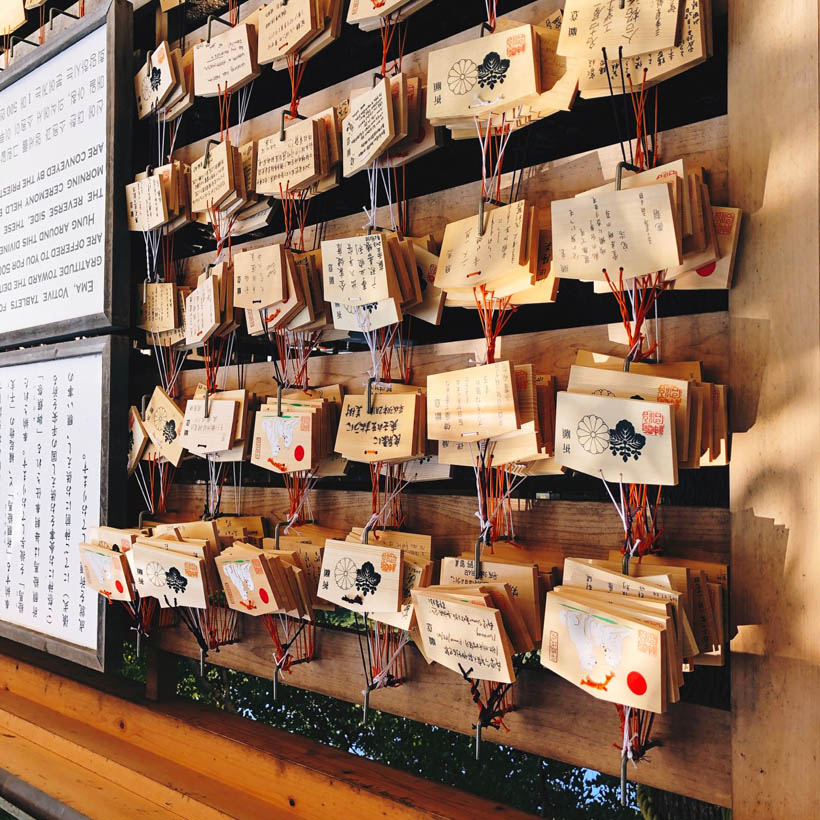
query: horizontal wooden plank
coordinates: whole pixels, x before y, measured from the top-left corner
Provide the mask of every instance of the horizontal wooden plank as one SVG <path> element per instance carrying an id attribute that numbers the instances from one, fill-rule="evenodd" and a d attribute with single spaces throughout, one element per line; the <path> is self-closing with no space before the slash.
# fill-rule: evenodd
<path id="1" fill-rule="evenodd" d="M 561 566 L 565 555 L 606 558 L 609 550 L 623 546 L 623 531 L 618 517 L 610 503 L 514 500 L 513 516 L 517 540 L 522 546 L 522 555 L 530 549 L 542 559 Z M 475 498 L 452 495 L 418 495 L 405 493 L 402 502 L 406 516 L 405 531 L 431 534 L 440 555 L 455 555 L 473 548 L 478 532 Z M 727 509 L 667 506 L 662 509 L 663 542 L 666 553 L 701 560 L 725 562 L 728 558 L 729 516 Z M 345 529 L 365 525 L 371 514 L 371 492 L 318 489 L 311 494 L 311 503 L 322 525 Z M 288 517 L 288 497 L 284 488 L 264 487 L 245 487 L 242 491 L 243 513 L 267 516 L 271 525 Z M 174 484 L 169 497 L 169 507 L 175 520 L 190 520 L 200 518 L 205 498 L 205 485 Z M 231 488 L 225 488 L 223 509 L 231 509 Z"/>
<path id="2" fill-rule="evenodd" d="M 540 206 L 539 214 L 541 227 L 548 227 L 550 215 L 549 203 L 556 199 L 567 198 L 614 178 L 616 165 L 622 158 L 618 144 L 524 168 L 518 195 Z M 716 204 L 727 204 L 728 180 L 726 170 L 728 159 L 726 116 L 722 116 L 663 132 L 659 136 L 659 149 L 667 160 L 682 158 L 707 170 L 712 202 Z M 479 190 L 475 182 L 411 198 L 408 204 L 409 232 L 415 235 L 433 234 L 440 242 L 447 223 L 477 214 Z M 361 232 L 365 219 L 360 207 L 351 214 L 325 223 L 323 235 L 325 239 L 348 236 Z M 185 258 L 183 270 L 191 281 L 213 260 L 213 251 Z M 234 244 L 234 249 L 247 249 L 283 240 L 283 234 L 240 243 L 241 237 Z M 502 175 L 502 199 L 506 201 L 513 181 L 512 172 Z M 390 216 L 388 206 L 378 208 L 377 225 L 390 225 Z M 317 225 L 306 228 L 304 240 L 306 248 L 312 247 Z M 204 140 L 200 149 L 185 151 L 186 160 L 194 159 L 204 152 Z"/>
<path id="3" fill-rule="evenodd" d="M 389 817 L 399 820 L 445 819 L 462 820 L 491 816 L 516 820 L 530 815 L 384 766 L 310 740 L 195 703 L 173 702 L 146 706 L 113 695 L 0 654 L 0 727 L 4 718 L 43 741 L 49 729 L 48 718 L 56 712 L 55 743 L 64 752 L 69 742 L 74 742 L 76 763 L 9 731 L 0 731 L 0 754 L 8 769 L 94 818 L 204 816 L 195 808 L 180 814 L 155 806 L 135 789 L 147 775 L 147 764 L 159 757 L 169 761 L 168 777 L 180 766 L 203 777 L 186 776 L 186 783 L 200 789 L 227 787 L 225 802 L 233 789 L 246 795 L 229 813 L 234 817 L 248 819 L 295 817 L 316 820 L 349 814 L 352 805 L 361 820 Z M 117 785 L 84 767 L 97 755 L 118 756 L 126 744 L 130 746 L 139 771 L 131 778 L 126 767 Z M 96 810 L 106 793 L 106 783 L 115 797 L 132 795 L 132 811 L 126 798 L 105 813 Z M 97 732 L 107 736 L 100 747 L 89 748 L 99 737 Z M 78 795 L 74 787 L 92 790 Z M 39 707 L 42 721 L 31 704 Z"/>
<path id="4" fill-rule="evenodd" d="M 608 325 L 592 325 L 511 335 L 501 337 L 498 359 L 507 359 L 516 364 L 533 364 L 536 373 L 555 375 L 561 388 L 565 386 L 571 366 L 579 349 L 623 356 L 627 352 L 625 345 L 611 341 Z M 661 325 L 663 359 L 667 361 L 699 360 L 703 363 L 704 379 L 721 384 L 728 384 L 728 314 L 723 312 L 662 318 Z M 364 390 L 371 363 L 369 352 L 311 357 L 307 366 L 311 385 L 342 384 L 350 393 Z M 428 374 L 467 367 L 476 354 L 477 340 L 466 340 L 413 347 L 411 358 L 411 382 L 424 386 Z M 244 365 L 245 388 L 261 395 L 275 395 L 276 387 L 271 364 L 264 362 Z M 200 369 L 182 371 L 180 378 L 182 396 L 192 396 L 197 384 L 205 381 L 205 371 Z M 225 367 L 219 375 L 224 389 L 237 388 L 237 368 Z M 477 330 L 478 318 L 474 317 Z"/>
<path id="5" fill-rule="evenodd" d="M 486 730 L 483 738 L 551 758 L 613 774 L 620 773 L 619 730 L 618 716 L 613 705 L 599 701 L 545 670 L 524 669 L 514 687 L 516 710 L 505 718 L 509 733 Z M 653 734 L 663 745 L 652 751 L 649 760 L 629 769 L 629 779 L 728 807 L 731 799 L 729 753 L 730 713 L 679 702 L 665 715 L 656 717 Z M 454 673 L 437 664 L 427 666 L 414 646 L 407 649 L 410 682 L 397 688 L 372 692 L 372 707 L 470 735 L 476 714 L 467 683 Z M 319 629 L 316 661 L 295 666 L 284 682 L 355 703 L 361 703 L 364 680 L 358 640 L 353 634 L 335 630 Z M 264 677 L 273 676 L 272 643 L 262 623 L 247 617 L 242 642 L 209 655 L 210 662 Z M 169 652 L 199 658 L 199 648 L 188 633 L 181 629 L 157 630 L 150 639 Z"/>

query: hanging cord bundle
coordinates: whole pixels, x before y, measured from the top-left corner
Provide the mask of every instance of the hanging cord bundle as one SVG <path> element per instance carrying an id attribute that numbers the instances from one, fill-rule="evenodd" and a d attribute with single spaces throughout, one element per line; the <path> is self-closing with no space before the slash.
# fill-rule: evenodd
<path id="1" fill-rule="evenodd" d="M 291 97 L 288 110 L 285 114 L 285 119 L 293 120 L 299 118 L 299 108 L 300 98 L 299 91 L 303 78 L 307 62 L 303 59 L 300 51 L 286 55 L 287 67 L 290 81 Z"/>
<path id="2" fill-rule="evenodd" d="M 140 658 L 141 648 L 141 639 L 149 637 L 159 602 L 155 597 L 141 597 L 135 588 L 135 599 L 131 601 L 122 601 L 123 605 L 132 621 L 130 629 L 135 632 L 136 640 L 136 656 Z"/>
<path id="3" fill-rule="evenodd" d="M 489 482 L 489 495 L 487 509 L 495 511 L 492 517 L 492 531 L 494 540 L 506 540 L 511 542 L 515 540 L 515 532 L 512 511 L 512 489 L 520 484 L 520 480 L 516 481 L 515 474 L 511 471 L 510 464 L 499 467 L 493 467 Z"/>
<path id="4" fill-rule="evenodd" d="M 162 515 L 167 512 L 167 500 L 170 487 L 173 483 L 175 471 L 173 466 L 166 460 L 155 453 L 151 453 L 147 458 L 139 462 L 134 474 L 147 510 L 152 515 L 158 514 Z"/>
<path id="5" fill-rule="evenodd" d="M 481 152 L 481 192 L 479 214 L 479 234 L 483 235 L 485 228 L 485 203 L 501 204 L 501 173 L 505 151 L 511 134 L 511 124 L 506 119 L 506 115 L 502 115 L 501 125 L 494 136 L 491 113 L 486 120 L 486 134 L 482 134 L 482 124 L 477 115 L 474 120 Z M 483 361 L 475 363 L 493 363 L 495 359 L 496 340 L 517 308 L 511 304 L 512 296 L 496 299 L 494 293 L 483 285 L 472 289 L 487 348 L 486 357 Z"/>
<path id="6" fill-rule="evenodd" d="M 354 613 L 366 688 L 362 690 L 363 702 L 362 725 L 366 724 L 369 710 L 370 693 L 379 689 L 399 687 L 407 681 L 407 668 L 404 650 L 410 639 L 410 632 L 368 619 L 366 612 L 360 625 L 358 613 Z"/>
<path id="7" fill-rule="evenodd" d="M 196 615 L 202 635 L 206 644 L 207 650 L 214 650 L 218 652 L 220 647 L 236 642 L 239 637 L 239 626 L 238 611 L 228 607 L 224 591 L 220 590 L 209 596 L 208 606 L 203 609 L 192 610 Z"/>
<path id="8" fill-rule="evenodd" d="M 503 728 L 508 733 L 510 731 L 503 721 L 504 716 L 515 708 L 512 693 L 512 683 L 500 683 L 476 680 L 472 678 L 472 667 L 466 671 L 460 663 L 459 668 L 464 680 L 469 684 L 471 697 L 478 709 L 477 722 L 472 726 L 475 730 L 475 750 L 476 760 L 480 760 L 480 747 L 483 729 L 490 727 L 496 729 Z"/>

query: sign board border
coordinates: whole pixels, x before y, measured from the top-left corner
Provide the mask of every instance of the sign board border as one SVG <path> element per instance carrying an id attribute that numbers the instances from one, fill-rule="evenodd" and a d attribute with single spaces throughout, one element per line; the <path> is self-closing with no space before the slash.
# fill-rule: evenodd
<path id="1" fill-rule="evenodd" d="M 122 524 L 126 515 L 128 380 L 129 346 L 126 337 L 109 335 L 0 353 L 0 370 L 5 367 L 102 354 L 101 427 L 100 484 L 100 523 L 115 526 Z M 96 649 L 90 649 L 11 623 L 0 621 L 0 636 L 44 652 L 102 672 L 106 665 L 106 611 L 110 605 L 102 596 L 98 596 L 98 631 Z M 114 652 L 118 647 L 113 645 L 109 648 Z"/>
<path id="2" fill-rule="evenodd" d="M 44 343 L 74 337 L 81 334 L 128 328 L 130 318 L 130 269 L 131 247 L 127 224 L 124 192 L 130 170 L 133 103 L 132 55 L 133 43 L 133 10 L 128 0 L 111 0 L 110 4 L 99 7 L 20 59 L 0 74 L 0 92 L 102 26 L 106 26 L 106 116 L 104 294 L 102 312 L 0 333 L 0 350 L 32 342 Z M 120 271 L 115 281 L 115 267 Z"/>

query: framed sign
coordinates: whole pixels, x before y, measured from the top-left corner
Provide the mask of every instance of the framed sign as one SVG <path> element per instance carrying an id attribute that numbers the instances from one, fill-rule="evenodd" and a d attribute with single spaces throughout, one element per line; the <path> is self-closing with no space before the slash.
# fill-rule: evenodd
<path id="1" fill-rule="evenodd" d="M 125 509 L 128 345 L 124 337 L 106 336 L 0 354 L 0 615 L 0 635 L 95 669 L 105 668 L 106 601 L 86 587 L 77 548 L 92 524 L 121 524 Z"/>
<path id="2" fill-rule="evenodd" d="M 130 270 L 121 260 L 130 258 L 130 241 L 126 226 L 124 189 L 131 156 L 131 109 L 132 9 L 127 0 L 111 0 L 16 62 L 0 75 L 0 343 L 0 348 L 75 336 L 82 333 L 129 325 Z"/>

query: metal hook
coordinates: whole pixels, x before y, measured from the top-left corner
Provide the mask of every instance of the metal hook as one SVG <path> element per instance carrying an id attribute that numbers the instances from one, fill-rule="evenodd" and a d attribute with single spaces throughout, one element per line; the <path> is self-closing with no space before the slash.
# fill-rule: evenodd
<path id="1" fill-rule="evenodd" d="M 49 30 L 53 30 L 53 19 L 55 14 L 62 15 L 69 17 L 76 20 L 81 18 L 78 16 L 62 10 L 56 7 L 52 7 L 49 11 Z"/>
<path id="2" fill-rule="evenodd" d="M 207 36 L 207 43 L 210 44 L 211 40 L 211 30 L 212 22 L 216 21 L 222 24 L 227 27 L 232 28 L 233 24 L 228 21 L 223 20 L 221 17 L 212 14 L 208 15 Z"/>
<path id="3" fill-rule="evenodd" d="M 10 42 L 10 57 L 13 58 L 14 56 L 14 46 L 15 42 L 28 44 L 35 47 L 39 47 L 40 43 L 35 42 L 16 35 L 12 35 Z"/>
<path id="4" fill-rule="evenodd" d="M 281 116 L 280 141 L 285 141 L 285 129 L 286 131 L 285 121 L 286 117 L 290 117 L 292 119 L 306 120 L 307 117 L 296 112 L 295 114 L 290 114 L 287 109 L 283 108 Z"/>
<path id="5" fill-rule="evenodd" d="M 490 26 L 489 21 L 484 21 L 481 25 L 480 34 L 480 38 L 483 38 L 486 30 L 490 35 L 495 33 L 495 26 Z M 623 2 L 625 0 L 620 0 Z"/>
<path id="6" fill-rule="evenodd" d="M 210 154 L 210 149 L 212 144 L 219 145 L 222 143 L 219 140 L 209 139 L 206 145 L 203 164 L 203 168 L 206 170 L 209 164 Z"/>
<path id="7" fill-rule="evenodd" d="M 480 760 L 480 748 L 482 737 L 482 726 L 480 720 L 476 723 L 475 746 L 475 760 L 478 761 Z"/>
<path id="8" fill-rule="evenodd" d="M 622 175 L 624 169 L 635 172 L 640 172 L 642 169 L 632 164 L 625 161 L 622 161 L 617 164 L 616 169 L 615 190 L 618 191 L 622 190 Z"/>

